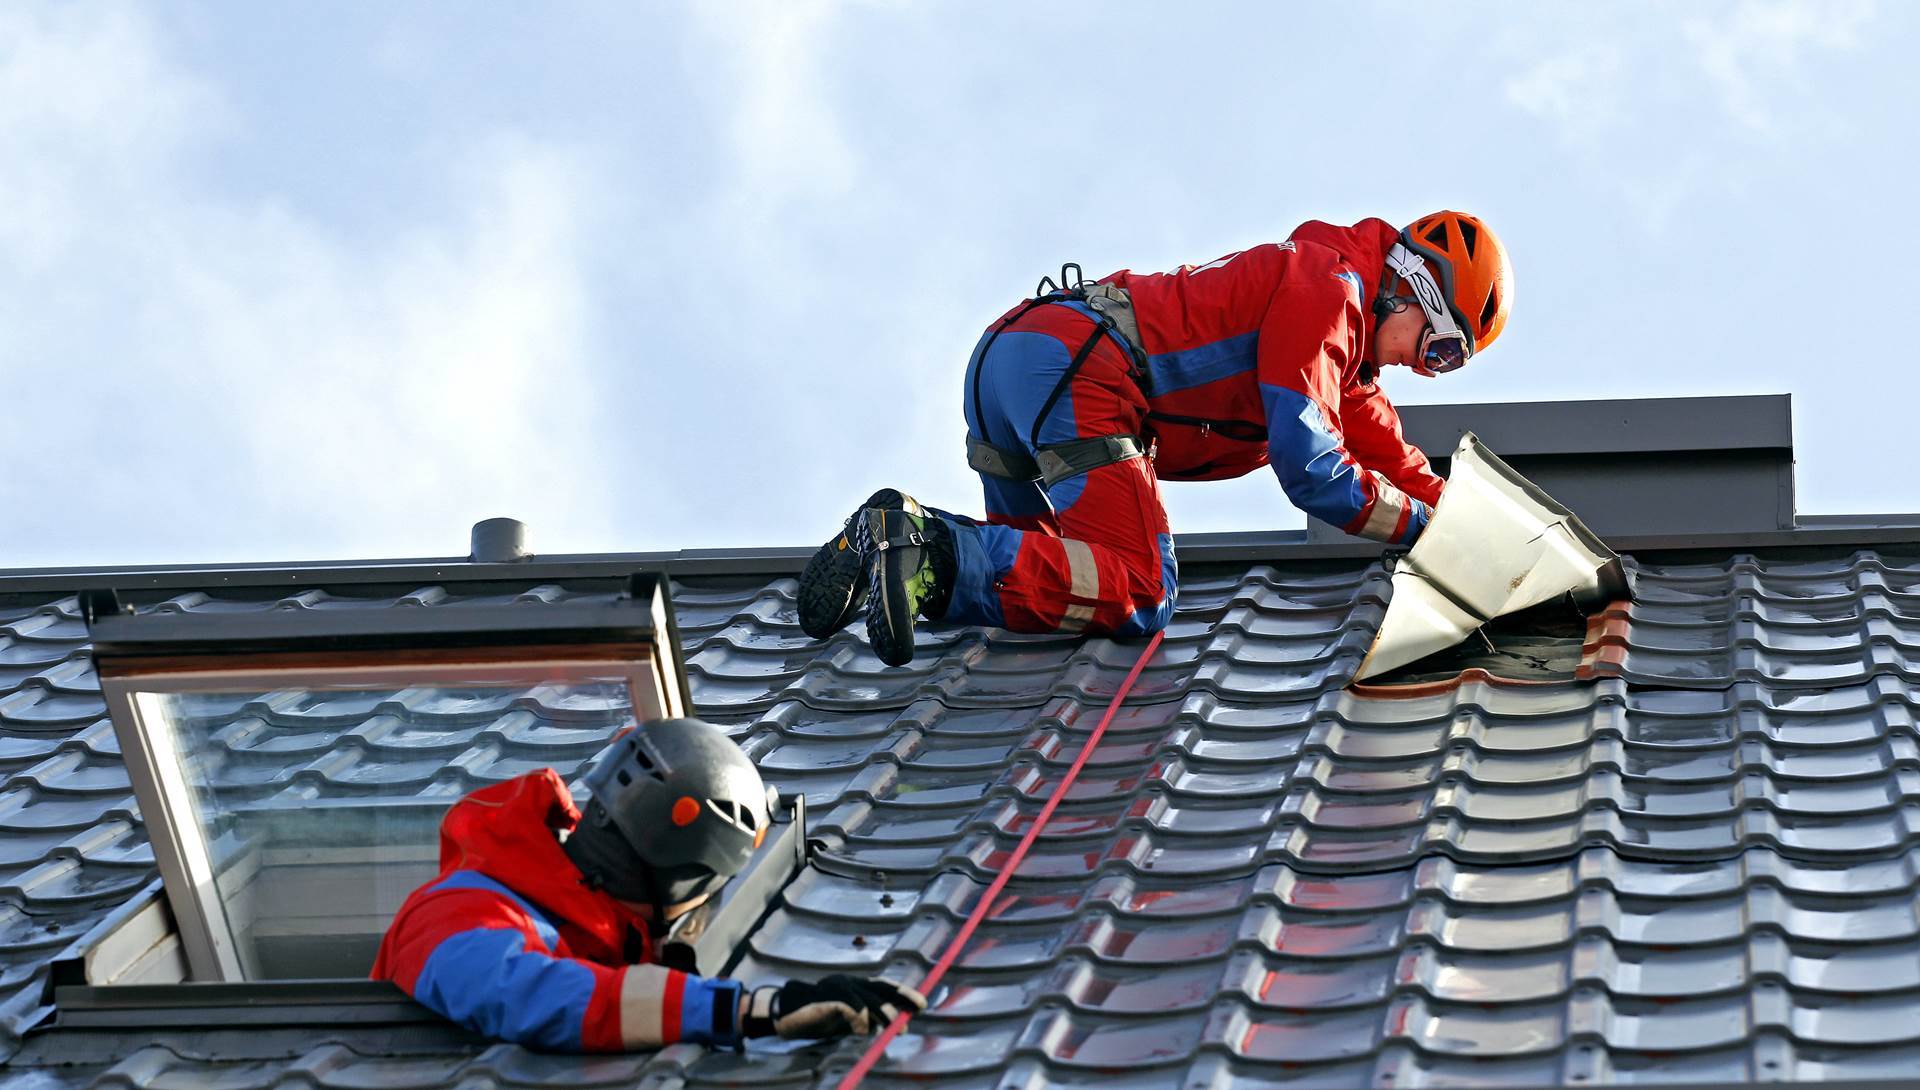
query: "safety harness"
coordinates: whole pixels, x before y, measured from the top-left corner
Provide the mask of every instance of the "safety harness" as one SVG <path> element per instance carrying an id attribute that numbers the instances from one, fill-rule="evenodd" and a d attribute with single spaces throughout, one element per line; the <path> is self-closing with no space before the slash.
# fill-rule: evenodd
<path id="1" fill-rule="evenodd" d="M 1141 345 L 1129 293 L 1117 286 L 1086 281 L 1077 262 L 1062 265 L 1060 283 L 1043 276 L 1032 299 L 993 328 L 973 361 L 972 402 L 976 414 L 981 413 L 981 374 L 994 341 L 1005 330 L 1035 308 L 1046 305 L 1080 303 L 1093 313 L 1095 327 L 1071 358 L 1070 363 L 1037 414 L 1027 439 L 1035 454 L 1030 458 L 1024 450 L 996 447 L 970 432 L 967 437 L 968 466 L 988 476 L 1024 482 L 1040 481 L 1045 488 L 1097 468 L 1149 455 L 1149 446 L 1141 436 L 1129 434 L 1106 435 L 1041 445 L 1038 431 L 1102 336 L 1110 336 L 1128 353 L 1130 377 L 1145 391 L 1148 378 L 1147 357 Z"/>

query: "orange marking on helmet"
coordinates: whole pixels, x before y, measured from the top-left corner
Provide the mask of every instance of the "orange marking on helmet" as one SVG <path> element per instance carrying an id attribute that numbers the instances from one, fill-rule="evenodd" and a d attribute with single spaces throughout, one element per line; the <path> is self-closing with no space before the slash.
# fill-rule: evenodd
<path id="1" fill-rule="evenodd" d="M 754 844 L 755 849 L 758 849 L 763 843 L 765 835 L 765 829 L 764 827 L 756 831 L 755 835 Z"/>
<path id="2" fill-rule="evenodd" d="M 700 803 L 692 797 L 684 796 L 674 802 L 671 813 L 671 819 L 676 826 L 685 826 L 690 824 L 698 818 L 700 813 Z"/>

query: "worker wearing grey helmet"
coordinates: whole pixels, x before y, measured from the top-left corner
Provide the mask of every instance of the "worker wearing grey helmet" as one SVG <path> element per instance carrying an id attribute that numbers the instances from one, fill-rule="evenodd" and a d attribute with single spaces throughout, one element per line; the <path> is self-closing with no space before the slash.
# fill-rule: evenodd
<path id="1" fill-rule="evenodd" d="M 877 1031 L 901 1012 L 925 1008 L 925 1000 L 912 989 L 882 980 L 841 975 L 749 990 L 731 979 L 701 977 L 656 963 L 665 927 L 705 902 L 745 866 L 770 824 L 768 792 L 750 761 L 720 730 L 694 719 L 651 720 L 613 741 L 583 780 L 590 799 L 582 816 L 557 773 L 546 768 L 475 792 L 453 805 L 442 822 L 441 873 L 402 904 L 383 941 L 372 976 L 393 981 L 427 1007 L 483 1035 L 557 1051 L 619 1051 L 684 1041 L 729 1046 L 757 1036 L 816 1038 Z"/>

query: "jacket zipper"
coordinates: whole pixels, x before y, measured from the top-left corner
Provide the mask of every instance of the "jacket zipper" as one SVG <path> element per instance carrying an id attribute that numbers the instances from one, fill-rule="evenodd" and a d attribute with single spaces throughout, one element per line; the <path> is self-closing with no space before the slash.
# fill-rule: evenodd
<path id="1" fill-rule="evenodd" d="M 1261 425 L 1248 421 L 1233 420 L 1219 421 L 1154 411 L 1148 411 L 1148 419 L 1197 428 L 1204 439 L 1217 432 L 1224 438 L 1244 442 L 1257 442 L 1266 438 L 1266 429 Z"/>

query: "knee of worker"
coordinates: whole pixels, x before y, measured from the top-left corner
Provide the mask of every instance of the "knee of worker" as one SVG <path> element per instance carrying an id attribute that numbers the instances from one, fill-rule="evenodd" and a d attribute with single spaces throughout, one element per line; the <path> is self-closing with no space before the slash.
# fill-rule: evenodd
<path id="1" fill-rule="evenodd" d="M 1169 596 L 1151 606 L 1135 609 L 1114 631 L 1115 636 L 1145 636 L 1164 630 L 1170 622 L 1174 609 L 1174 600 Z"/>
<path id="2" fill-rule="evenodd" d="M 1171 534 L 1161 533 L 1155 539 L 1158 568 L 1157 578 L 1151 580 L 1143 579 L 1134 597 L 1134 607 L 1124 621 L 1114 629 L 1117 636 L 1148 635 L 1165 629 L 1170 621 L 1177 603 L 1178 585 L 1177 561 Z"/>
<path id="3" fill-rule="evenodd" d="M 1102 562 L 1102 569 L 1123 571 L 1126 582 L 1110 584 L 1099 597 L 1112 601 L 1123 601 L 1131 608 L 1154 608 L 1165 598 L 1170 601 L 1177 578 L 1171 534 L 1148 463 L 1138 458 L 1099 467 L 1055 483 L 1047 492 L 1059 512 L 1057 520 L 1061 537 L 1082 541 L 1110 558 Z"/>

